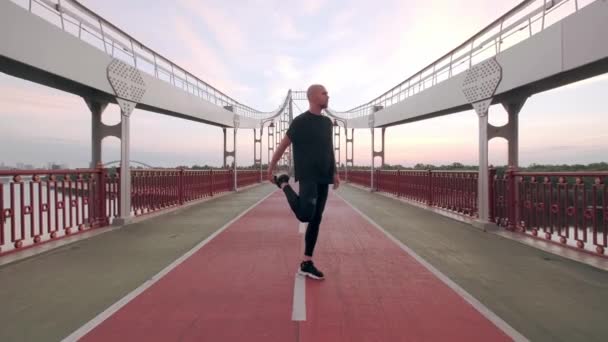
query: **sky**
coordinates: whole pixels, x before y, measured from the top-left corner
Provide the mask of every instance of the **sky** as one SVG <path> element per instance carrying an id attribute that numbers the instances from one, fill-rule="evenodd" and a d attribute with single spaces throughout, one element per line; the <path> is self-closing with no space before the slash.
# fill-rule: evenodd
<path id="1" fill-rule="evenodd" d="M 288 89 L 304 90 L 312 83 L 323 83 L 329 91 L 331 108 L 345 110 L 370 100 L 404 80 L 461 43 L 520 2 L 520 0 L 397 0 L 369 1 L 311 0 L 303 1 L 269 0 L 236 1 L 220 0 L 199 1 L 191 0 L 80 0 L 83 4 L 164 56 L 241 102 L 263 111 L 274 110 L 280 103 Z M 0 162 L 11 165 L 18 163 L 45 165 L 49 162 L 65 163 L 71 167 L 87 167 L 91 157 L 91 115 L 82 98 L 0 73 Z M 608 85 L 608 74 L 531 96 L 520 113 L 520 165 L 608 162 L 606 151 L 608 146 L 606 89 Z M 222 132 L 219 128 L 137 109 L 131 116 L 131 159 L 162 167 L 199 164 L 220 165 L 222 161 Z M 410 166 L 419 163 L 440 165 L 454 163 L 477 164 L 478 119 L 474 111 L 470 111 L 389 128 L 386 133 L 386 163 Z M 238 165 L 253 165 L 253 132 L 239 129 L 237 147 Z M 355 135 L 355 165 L 370 165 L 370 130 L 356 130 Z M 507 161 L 507 142 L 501 139 L 490 141 L 490 164 L 503 166 Z M 120 159 L 120 141 L 111 137 L 103 141 L 103 161 Z M 499 105 L 490 108 L 490 122 L 498 126 L 507 122 L 507 115 Z M 105 124 L 117 124 L 120 119 L 118 107 L 111 104 L 102 116 Z M 307 103 L 297 101 L 295 112 L 307 110 Z M 345 160 L 343 141 L 340 161 Z M 268 155 L 264 138 L 264 161 Z"/>

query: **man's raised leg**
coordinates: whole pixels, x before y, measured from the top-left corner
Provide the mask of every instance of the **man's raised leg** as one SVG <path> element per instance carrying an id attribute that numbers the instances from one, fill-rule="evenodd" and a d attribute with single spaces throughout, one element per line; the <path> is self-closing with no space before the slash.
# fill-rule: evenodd
<path id="1" fill-rule="evenodd" d="M 283 182 L 278 184 L 286 195 L 289 204 L 292 210 L 300 222 L 309 222 L 314 216 L 318 193 L 317 190 L 317 184 L 309 182 L 300 182 L 299 187 L 299 196 L 287 182 Z"/>

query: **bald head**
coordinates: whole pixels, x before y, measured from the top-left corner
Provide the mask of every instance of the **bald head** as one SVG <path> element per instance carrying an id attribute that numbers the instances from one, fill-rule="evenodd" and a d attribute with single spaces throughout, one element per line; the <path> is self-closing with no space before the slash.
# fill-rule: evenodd
<path id="1" fill-rule="evenodd" d="M 322 110 L 328 108 L 328 102 L 329 98 L 328 93 L 324 86 L 319 84 L 313 84 L 308 88 L 307 92 L 307 96 L 309 103 L 310 107 L 310 111 L 313 113 L 320 114 Z"/>

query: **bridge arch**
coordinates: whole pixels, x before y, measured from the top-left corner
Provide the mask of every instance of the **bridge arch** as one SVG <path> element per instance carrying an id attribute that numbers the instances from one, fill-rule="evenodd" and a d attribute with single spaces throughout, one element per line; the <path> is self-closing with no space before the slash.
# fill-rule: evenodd
<path id="1" fill-rule="evenodd" d="M 131 165 L 132 164 L 135 164 L 143 166 L 143 167 L 152 169 L 155 168 L 155 167 L 143 162 L 138 161 L 134 160 L 130 160 Z M 115 160 L 103 164 L 103 167 L 108 167 L 114 165 L 120 165 L 121 160 Z"/>

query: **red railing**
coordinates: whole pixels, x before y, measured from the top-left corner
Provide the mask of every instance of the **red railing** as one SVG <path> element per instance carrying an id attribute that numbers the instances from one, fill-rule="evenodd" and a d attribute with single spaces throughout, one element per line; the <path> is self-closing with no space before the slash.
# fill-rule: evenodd
<path id="1" fill-rule="evenodd" d="M 399 171 L 395 170 L 376 170 L 375 175 L 376 183 L 375 190 L 384 192 L 389 193 L 394 195 L 398 195 L 399 189 Z"/>
<path id="2" fill-rule="evenodd" d="M 376 170 L 374 175 L 375 179 L 375 190 L 392 194 L 413 201 L 472 217 L 477 217 L 477 171 L 431 171 L 387 170 Z M 349 170 L 349 181 L 370 188 L 370 171 Z"/>
<path id="3" fill-rule="evenodd" d="M 430 183 L 431 179 L 430 171 L 406 171 L 400 170 L 398 173 L 397 195 L 416 202 L 427 204 L 431 203 Z M 379 177 L 382 178 L 382 173 L 379 173 Z"/>
<path id="4" fill-rule="evenodd" d="M 119 169 L 111 175 L 106 168 L 92 169 L 62 170 L 22 170 L 0 171 L 0 255 L 88 230 L 109 225 L 114 217 L 120 217 L 120 188 Z M 222 192 L 232 191 L 234 187 L 234 174 L 232 170 L 202 170 L 165 169 L 161 170 L 131 170 L 131 213 L 137 216 L 164 209 L 177 206 Z M 260 182 L 260 170 L 238 170 L 238 185 L 242 187 Z"/>
<path id="5" fill-rule="evenodd" d="M 237 175 L 237 183 L 238 187 L 243 187 L 258 183 L 261 181 L 261 174 L 260 170 L 254 170 L 248 169 L 246 170 L 238 170 Z"/>
<path id="6" fill-rule="evenodd" d="M 0 254 L 41 242 L 66 236 L 89 229 L 107 225 L 112 217 L 117 217 L 117 178 L 109 177 L 105 169 L 82 169 L 80 170 L 27 171 L 0 171 L 3 182 L 0 186 Z"/>
<path id="7" fill-rule="evenodd" d="M 605 183 L 608 178 L 608 172 L 547 172 L 543 173 L 529 172 L 518 172 L 514 170 L 508 170 L 504 176 L 498 177 L 494 180 L 495 201 L 494 208 L 497 223 L 507 229 L 537 236 L 541 233 L 545 239 L 567 245 L 603 254 L 608 246 L 608 190 Z"/>
<path id="8" fill-rule="evenodd" d="M 120 185 L 119 172 L 115 172 L 114 174 L 110 175 L 107 169 L 100 168 L 99 171 L 101 174 L 101 178 L 104 183 L 101 187 L 105 193 L 102 197 L 106 197 L 106 201 L 99 204 L 102 207 L 101 212 L 106 214 L 101 214 L 102 219 L 104 217 L 109 218 L 104 221 L 105 225 L 109 224 L 110 219 L 116 217 L 120 217 Z"/>
<path id="9" fill-rule="evenodd" d="M 478 217 L 478 172 L 474 171 L 431 171 L 430 202 L 434 206 L 471 217 Z M 493 179 L 494 170 L 490 168 L 490 179 Z M 492 202 L 491 195 L 490 202 Z"/>
<path id="10" fill-rule="evenodd" d="M 213 187 L 214 193 L 219 193 L 231 191 L 234 189 L 234 174 L 232 170 L 214 170 L 212 179 L 213 181 Z"/>
<path id="11" fill-rule="evenodd" d="M 348 173 L 348 182 L 352 183 L 366 187 L 370 187 L 371 178 L 370 177 L 370 171 L 353 170 L 349 170 Z"/>
<path id="12" fill-rule="evenodd" d="M 608 172 L 533 173 L 510 170 L 505 175 L 497 176 L 495 169 L 490 169 L 490 183 L 489 192 L 490 220 L 507 229 L 537 236 L 542 232 L 545 239 L 586 250 L 604 254 L 608 244 L 608 190 L 606 183 Z M 472 218 L 478 217 L 478 171 L 431 171 L 375 170 L 375 190 L 387 193 Z M 370 188 L 370 170 L 349 170 L 349 182 Z"/>
<path id="13" fill-rule="evenodd" d="M 145 170 L 132 170 L 132 213 L 137 216 L 172 207 L 220 193 L 234 190 L 234 170 L 193 170 L 171 169 L 153 170 L 147 169 Z M 237 187 L 243 187 L 260 182 L 260 170 L 255 170 L 246 169 L 237 171 Z"/>
<path id="14" fill-rule="evenodd" d="M 184 170 L 174 169 L 176 170 L 131 170 L 131 201 L 132 213 L 137 216 L 152 212 L 179 205 L 184 203 L 183 196 L 184 186 L 184 180 L 183 178 Z"/>
<path id="15" fill-rule="evenodd" d="M 212 196 L 214 195 L 214 185 L 213 183 L 214 173 L 219 172 L 212 170 L 184 170 L 182 176 L 182 184 L 183 186 L 181 203 L 193 201 Z M 215 193 L 220 193 L 217 190 Z"/>

